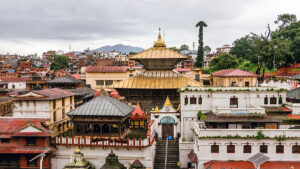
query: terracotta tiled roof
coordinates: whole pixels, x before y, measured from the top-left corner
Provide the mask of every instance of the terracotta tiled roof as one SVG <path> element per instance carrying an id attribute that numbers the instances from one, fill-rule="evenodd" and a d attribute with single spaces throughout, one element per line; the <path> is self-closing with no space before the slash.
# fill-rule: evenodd
<path id="1" fill-rule="evenodd" d="M 51 134 L 49 130 L 45 128 L 42 124 L 44 121 L 44 119 L 30 118 L 0 118 L 0 125 L 1 123 L 0 132 L 0 138 L 8 138 L 14 136 L 39 136 L 40 137 L 51 136 Z M 28 134 L 27 132 L 18 132 L 21 130 L 27 127 L 28 126 L 32 126 L 42 131 L 43 132 L 30 132 L 29 135 Z"/>
<path id="2" fill-rule="evenodd" d="M 120 96 L 118 92 L 116 91 L 112 91 L 110 94 L 111 97 L 116 98 L 120 98 Z"/>
<path id="3" fill-rule="evenodd" d="M 86 72 L 89 73 L 122 73 L 127 71 L 128 67 L 126 66 L 89 66 L 86 68 Z"/>
<path id="4" fill-rule="evenodd" d="M 189 72 L 190 70 L 191 69 L 183 68 L 178 68 L 174 69 L 174 71 L 181 72 Z"/>
<path id="5" fill-rule="evenodd" d="M 0 80 L 3 82 L 25 82 L 31 79 L 27 77 L 1 77 Z"/>
<path id="6" fill-rule="evenodd" d="M 141 110 L 143 109 L 140 108 L 140 106 L 137 106 L 135 110 L 133 111 L 131 116 L 130 119 L 131 120 L 143 120 L 147 119 L 147 114 Z"/>
<path id="7" fill-rule="evenodd" d="M 238 77 L 251 76 L 255 77 L 259 76 L 253 73 L 238 69 L 225 69 L 223 70 L 218 71 L 214 73 L 213 72 L 213 76 L 231 77 Z"/>
<path id="8" fill-rule="evenodd" d="M 58 88 L 50 88 L 52 89 L 47 89 L 35 91 L 33 91 L 34 93 L 45 96 L 51 99 L 65 98 L 66 97 L 78 95 L 76 93 L 65 90 Z"/>

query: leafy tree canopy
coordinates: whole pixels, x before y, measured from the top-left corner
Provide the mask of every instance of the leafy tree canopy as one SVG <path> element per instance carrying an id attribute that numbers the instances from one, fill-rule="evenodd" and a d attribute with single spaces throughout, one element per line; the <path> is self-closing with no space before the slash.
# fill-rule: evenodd
<path id="1" fill-rule="evenodd" d="M 179 52 L 181 50 L 179 49 L 178 48 L 174 46 L 175 47 L 170 47 L 168 48 L 174 51 Z"/>
<path id="2" fill-rule="evenodd" d="M 213 59 L 212 59 L 210 63 L 209 62 L 209 66 L 212 72 L 220 70 L 225 69 L 237 68 L 238 66 L 238 60 L 236 56 L 235 55 L 227 54 L 223 54 L 218 57 Z"/>
<path id="3" fill-rule="evenodd" d="M 185 44 L 184 44 L 180 46 L 180 51 L 187 50 L 189 50 L 189 46 Z"/>
<path id="4" fill-rule="evenodd" d="M 52 64 L 50 65 L 50 69 L 53 70 L 66 69 L 68 67 L 68 63 L 70 60 L 67 56 L 59 55 L 54 55 L 54 60 Z"/>
<path id="5" fill-rule="evenodd" d="M 204 46 L 204 52 L 207 54 L 211 52 L 211 48 L 208 46 Z"/>

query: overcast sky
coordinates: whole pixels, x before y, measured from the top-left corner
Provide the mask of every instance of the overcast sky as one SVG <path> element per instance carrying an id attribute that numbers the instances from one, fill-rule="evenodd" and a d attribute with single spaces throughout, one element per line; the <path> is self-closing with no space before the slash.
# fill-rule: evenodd
<path id="1" fill-rule="evenodd" d="M 265 32 L 268 22 L 275 28 L 273 23 L 278 14 L 287 13 L 291 13 L 296 14 L 300 19 L 300 0 L 184 0 L 0 0 L 0 54 L 10 53 L 25 54 L 41 53 L 50 49 L 57 50 L 69 51 L 69 44 L 73 50 L 80 51 L 87 48 L 94 49 L 106 45 L 123 44 L 146 48 L 152 47 L 153 43 L 157 39 L 158 27 L 161 27 L 165 34 L 164 39 L 168 47 L 174 46 L 178 47 L 183 44 L 188 44 L 192 49 L 192 41 L 197 43 L 198 37 L 198 30 L 195 26 L 198 21 L 202 20 L 206 22 L 208 26 L 204 31 L 204 43 L 214 49 L 225 44 L 231 44 L 234 40 L 252 32 L 257 33 Z"/>

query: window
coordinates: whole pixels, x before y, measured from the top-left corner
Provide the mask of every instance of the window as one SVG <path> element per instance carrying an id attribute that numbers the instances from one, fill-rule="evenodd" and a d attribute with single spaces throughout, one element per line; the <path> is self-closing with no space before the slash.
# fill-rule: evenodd
<path id="1" fill-rule="evenodd" d="M 104 81 L 102 80 L 96 80 L 96 85 L 104 85 Z"/>
<path id="2" fill-rule="evenodd" d="M 33 158 L 35 157 L 33 156 L 28 156 L 27 159 L 27 167 L 37 167 L 37 159 L 36 159 L 32 161 L 29 161 Z"/>
<path id="3" fill-rule="evenodd" d="M 236 82 L 232 82 L 231 85 L 232 87 L 236 87 L 237 86 Z"/>
<path id="4" fill-rule="evenodd" d="M 111 80 L 106 80 L 105 83 L 107 85 L 112 85 L 113 83 L 113 81 Z"/>
<path id="5" fill-rule="evenodd" d="M 189 104 L 188 103 L 188 97 L 185 97 L 184 102 L 185 105 Z"/>
<path id="6" fill-rule="evenodd" d="M 132 77 L 133 75 L 134 74 L 129 74 L 129 77 Z"/>
<path id="7" fill-rule="evenodd" d="M 260 152 L 263 153 L 268 153 L 268 146 L 266 145 L 260 145 Z"/>
<path id="8" fill-rule="evenodd" d="M 196 99 L 197 98 L 194 97 L 190 98 L 190 104 L 196 104 Z"/>
<path id="9" fill-rule="evenodd" d="M 227 145 L 227 153 L 235 153 L 235 146 L 233 145 Z"/>
<path id="10" fill-rule="evenodd" d="M 1 139 L 1 143 L 9 143 L 10 141 L 10 139 Z"/>
<path id="11" fill-rule="evenodd" d="M 300 146 L 298 145 L 293 145 L 292 148 L 292 153 L 300 153 Z"/>
<path id="12" fill-rule="evenodd" d="M 284 153 L 284 146 L 282 145 L 277 145 L 276 148 L 276 153 Z"/>
<path id="13" fill-rule="evenodd" d="M 53 114 L 53 121 L 56 122 L 56 111 L 54 111 Z"/>
<path id="14" fill-rule="evenodd" d="M 279 104 L 282 104 L 283 102 L 281 95 L 279 99 Z"/>
<path id="15" fill-rule="evenodd" d="M 64 108 L 65 104 L 65 98 L 62 98 L 62 105 Z"/>
<path id="16" fill-rule="evenodd" d="M 273 97 L 271 98 L 270 99 L 270 104 L 277 104 L 277 98 Z"/>
<path id="17" fill-rule="evenodd" d="M 200 75 L 199 74 L 195 74 L 195 80 L 199 82 L 200 80 Z"/>
<path id="18" fill-rule="evenodd" d="M 15 89 L 15 85 L 12 85 L 12 88 Z"/>
<path id="19" fill-rule="evenodd" d="M 243 153 L 251 153 L 251 145 L 244 145 L 243 149 Z"/>
<path id="20" fill-rule="evenodd" d="M 57 108 L 56 107 L 56 101 L 54 99 L 53 104 L 53 109 Z"/>
<path id="21" fill-rule="evenodd" d="M 73 99 L 72 95 L 70 98 L 70 105 L 72 105 Z"/>
<path id="22" fill-rule="evenodd" d="M 268 104 L 268 98 L 267 95 L 264 99 L 264 104 Z"/>
<path id="23" fill-rule="evenodd" d="M 198 99 L 198 104 L 202 104 L 202 98 L 201 95 Z"/>
<path id="24" fill-rule="evenodd" d="M 36 138 L 30 137 L 28 138 L 26 138 L 26 145 L 29 146 L 36 146 Z"/>
<path id="25" fill-rule="evenodd" d="M 249 82 L 245 82 L 245 87 L 249 87 L 249 85 L 250 87 Z"/>
<path id="26" fill-rule="evenodd" d="M 211 145 L 211 153 L 219 153 L 219 145 Z"/>
<path id="27" fill-rule="evenodd" d="M 238 98 L 230 98 L 230 107 L 233 108 L 237 108 L 238 106 Z"/>
<path id="28" fill-rule="evenodd" d="M 62 117 L 64 120 L 65 116 L 65 109 L 62 109 Z"/>

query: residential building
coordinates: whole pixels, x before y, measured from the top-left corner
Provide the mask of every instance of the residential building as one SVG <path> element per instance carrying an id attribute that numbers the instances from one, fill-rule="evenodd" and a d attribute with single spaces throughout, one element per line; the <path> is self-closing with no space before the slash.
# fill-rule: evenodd
<path id="1" fill-rule="evenodd" d="M 12 115 L 13 105 L 13 99 L 9 97 L 0 97 L 0 116 L 10 116 Z"/>
<path id="2" fill-rule="evenodd" d="M 0 168 L 16 168 L 23 169 L 28 168 L 39 169 L 41 164 L 40 165 L 40 160 L 41 156 L 35 159 L 33 158 L 42 153 L 45 153 L 43 160 L 42 168 L 47 169 L 51 169 L 51 155 L 55 148 L 51 147 L 51 133 L 48 129 L 44 127 L 44 119 L 32 118 L 34 119 L 26 118 L 21 118 L 1 117 L 0 122 L 1 126 L 0 131 Z M 30 161 L 32 159 L 34 160 Z"/>
<path id="3" fill-rule="evenodd" d="M 232 47 L 229 45 L 223 45 L 223 47 L 216 48 L 216 52 L 214 53 L 209 53 L 205 55 L 203 59 L 204 65 L 205 68 L 209 67 L 209 64 L 211 60 L 218 57 L 223 54 L 229 54 L 230 51 Z"/>
<path id="4" fill-rule="evenodd" d="M 26 77 L 1 77 L 0 79 L 2 82 L 6 82 L 7 83 L 7 87 L 8 89 L 12 89 L 16 90 L 25 91 L 26 89 L 26 81 L 30 80 L 30 78 Z"/>
<path id="5" fill-rule="evenodd" d="M 253 87 L 257 86 L 257 79 L 258 75 L 243 70 L 235 69 L 225 69 L 213 73 L 212 76 L 213 86 L 218 87 Z"/>
<path id="6" fill-rule="evenodd" d="M 50 88 L 52 89 L 47 89 L 34 91 L 21 95 L 16 96 L 14 100 L 14 104 L 13 117 L 36 117 L 49 119 L 51 124 L 62 120 L 66 118 L 66 113 L 75 108 L 74 96 L 77 94 L 69 91 L 57 88 Z"/>
<path id="7" fill-rule="evenodd" d="M 86 84 L 91 86 L 92 89 L 98 89 L 98 90 L 103 88 L 108 89 L 112 88 L 113 84 L 114 84 L 120 81 L 128 78 L 135 75 L 137 72 L 133 69 L 129 68 L 126 66 L 88 66 L 85 71 L 86 73 Z"/>

